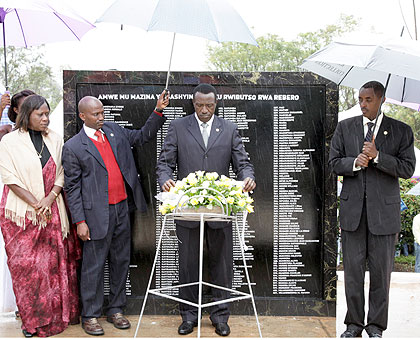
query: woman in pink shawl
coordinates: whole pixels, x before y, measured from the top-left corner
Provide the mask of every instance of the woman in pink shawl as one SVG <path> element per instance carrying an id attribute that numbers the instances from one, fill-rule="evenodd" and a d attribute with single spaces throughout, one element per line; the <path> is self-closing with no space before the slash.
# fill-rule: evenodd
<path id="1" fill-rule="evenodd" d="M 80 255 L 74 232 L 70 232 L 70 228 L 63 197 L 61 193 L 64 180 L 63 169 L 61 165 L 61 151 L 63 142 L 60 136 L 48 129 L 50 108 L 45 98 L 37 95 L 31 95 L 24 100 L 17 118 L 15 129 L 3 137 L 0 143 L 0 173 L 5 186 L 0 204 L 0 224 L 4 240 L 16 301 L 21 316 L 23 333 L 27 338 L 36 335 L 42 337 L 54 335 L 63 331 L 71 323 L 77 323 L 79 315 L 76 270 L 76 260 Z"/>

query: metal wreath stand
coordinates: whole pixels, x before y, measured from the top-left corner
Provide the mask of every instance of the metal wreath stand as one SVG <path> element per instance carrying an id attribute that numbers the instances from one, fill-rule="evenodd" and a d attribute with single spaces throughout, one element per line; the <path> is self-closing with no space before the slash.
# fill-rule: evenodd
<path id="1" fill-rule="evenodd" d="M 180 197 L 173 213 L 165 214 L 154 260 L 148 284 L 134 337 L 137 337 L 138 332 L 149 293 L 159 296 L 190 305 L 198 308 L 198 333 L 197 337 L 200 338 L 202 308 L 229 302 L 246 299 L 251 299 L 260 337 L 262 338 L 261 330 L 253 294 L 246 262 L 244 251 L 247 247 L 245 244 L 244 237 L 246 217 L 247 213 L 244 213 L 242 232 L 242 238 L 239 229 L 238 222 L 236 216 L 231 216 L 227 215 L 228 209 L 226 198 L 218 191 L 212 188 L 196 187 L 188 190 Z M 150 289 L 151 284 L 155 273 L 155 269 L 165 229 L 166 221 L 168 217 L 194 221 L 200 221 L 200 236 L 199 281 L 195 282 L 166 287 L 155 289 Z M 249 293 L 239 291 L 205 282 L 203 282 L 203 254 L 204 232 L 204 221 L 234 221 L 238 237 Z M 187 212 L 182 210 L 192 198 L 201 198 L 211 198 L 220 206 L 222 213 L 198 212 Z M 191 286 L 194 285 L 199 285 L 198 299 L 198 303 L 188 301 L 160 292 L 163 290 Z M 202 289 L 203 285 L 227 291 L 239 296 L 213 302 L 202 304 Z M 212 191 L 214 195 L 196 195 L 183 200 L 183 197 L 193 190 L 199 190 L 204 189 L 208 191 Z M 215 195 L 223 197 L 224 205 Z"/>

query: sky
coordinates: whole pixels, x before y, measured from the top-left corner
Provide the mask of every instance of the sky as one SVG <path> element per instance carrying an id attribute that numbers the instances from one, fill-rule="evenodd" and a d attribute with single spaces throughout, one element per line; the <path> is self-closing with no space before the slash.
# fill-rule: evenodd
<path id="1" fill-rule="evenodd" d="M 337 22 L 341 13 L 354 16 L 360 19 L 362 31 L 369 31 L 372 27 L 376 32 L 399 36 L 404 23 L 401 13 L 400 6 L 413 35 L 414 30 L 412 0 L 295 0 L 291 1 L 277 0 L 228 0 L 239 13 L 251 29 L 256 38 L 269 33 L 278 35 L 286 40 L 295 38 L 298 33 L 313 31 Z M 57 75 L 61 68 L 77 70 L 107 70 L 111 69 L 141 71 L 165 71 L 168 67 L 172 38 L 172 34 L 167 32 L 146 32 L 139 28 L 127 26 L 121 31 L 119 24 L 98 23 L 96 28 L 90 31 L 78 42 L 65 42 L 49 44 L 45 46 L 45 56 L 47 64 L 51 65 Z M 176 39 L 172 64 L 172 71 L 204 71 L 210 69 L 206 64 L 206 44 L 217 44 L 198 37 L 192 37 L 179 34 Z M 93 23 L 115 0 L 62 0 L 82 16 Z M 415 0 L 418 5 L 417 12 L 420 12 L 420 0 Z"/>

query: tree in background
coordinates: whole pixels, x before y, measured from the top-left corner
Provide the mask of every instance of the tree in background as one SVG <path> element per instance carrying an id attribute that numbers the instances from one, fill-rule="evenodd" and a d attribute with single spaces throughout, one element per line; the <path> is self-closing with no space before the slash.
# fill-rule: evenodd
<path id="1" fill-rule="evenodd" d="M 56 107 L 62 97 L 62 91 L 53 74 L 52 68 L 45 63 L 44 58 L 44 54 L 41 47 L 28 49 L 24 48 L 7 47 L 7 58 L 8 80 L 9 90 L 12 95 L 24 89 L 29 89 L 40 95 L 44 96 L 48 101 L 52 110 Z M 0 80 L 4 86 L 5 82 L 4 65 L 2 65 L 0 76 Z M 3 55 L 3 48 L 0 48 L 1 55 Z"/>
<path id="2" fill-rule="evenodd" d="M 302 64 L 304 59 L 328 44 L 335 38 L 345 33 L 353 31 L 358 27 L 357 20 L 351 15 L 344 15 L 342 14 L 337 24 L 327 26 L 314 32 L 300 33 L 293 41 L 286 41 L 277 35 L 270 34 L 257 38 L 258 47 L 252 45 L 233 42 L 227 42 L 213 46 L 208 46 L 207 51 L 207 63 L 210 68 L 218 71 L 235 72 L 239 72 L 301 71 L 298 66 Z M 348 87 L 340 86 L 340 110 L 344 110 L 348 109 L 356 104 L 356 100 L 354 96 L 354 90 Z"/>
<path id="3" fill-rule="evenodd" d="M 417 148 L 420 148 L 420 113 L 412 109 L 397 105 L 393 104 L 388 104 L 387 106 L 386 115 L 406 123 L 412 128 L 414 135 L 414 143 Z"/>

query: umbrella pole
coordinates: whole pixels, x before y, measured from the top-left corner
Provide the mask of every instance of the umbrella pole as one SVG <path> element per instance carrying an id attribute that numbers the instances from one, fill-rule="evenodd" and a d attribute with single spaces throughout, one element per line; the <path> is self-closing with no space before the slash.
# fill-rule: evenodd
<path id="1" fill-rule="evenodd" d="M 169 79 L 171 67 L 172 56 L 173 54 L 174 44 L 176 35 L 175 31 L 173 37 L 173 38 L 171 51 L 169 63 L 169 67 L 168 68 L 166 81 L 165 90 L 169 89 L 168 88 Z"/>
<path id="2" fill-rule="evenodd" d="M 4 61 L 5 79 L 5 86 L 7 92 L 9 90 L 8 85 L 7 67 L 6 50 L 6 46 L 5 31 L 5 27 L 4 18 L 2 23 L 3 29 L 3 38 L 4 56 Z"/>
<path id="3" fill-rule="evenodd" d="M 391 73 L 389 73 L 387 79 L 386 84 L 384 90 L 384 92 L 381 99 L 381 104 L 378 109 L 375 120 L 374 124 L 373 129 L 372 131 L 374 132 L 376 127 L 378 116 L 380 115 L 381 111 L 381 107 L 384 101 L 385 96 L 387 88 L 388 88 L 389 80 L 390 82 Z"/>

